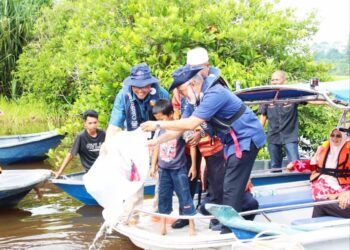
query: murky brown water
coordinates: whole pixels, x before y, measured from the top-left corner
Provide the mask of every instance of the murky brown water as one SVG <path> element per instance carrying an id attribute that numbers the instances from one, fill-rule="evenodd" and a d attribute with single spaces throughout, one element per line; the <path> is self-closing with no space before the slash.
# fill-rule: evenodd
<path id="1" fill-rule="evenodd" d="M 101 213 L 102 209 L 98 206 L 86 206 L 70 197 L 65 193 L 52 184 L 47 182 L 40 189 L 43 196 L 40 200 L 37 195 L 33 190 L 18 204 L 16 208 L 6 209 L 0 209 L 0 249 L 29 249 L 33 250 L 44 249 L 88 249 L 92 242 L 103 221 Z M 98 240 L 97 246 L 103 245 L 100 249 L 134 250 L 139 249 L 135 246 L 126 238 L 114 232 L 112 235 L 108 235 L 104 240 Z M 12 165 L 3 169 L 22 169 L 43 168 L 50 169 L 50 167 L 42 163 L 27 165 Z"/>

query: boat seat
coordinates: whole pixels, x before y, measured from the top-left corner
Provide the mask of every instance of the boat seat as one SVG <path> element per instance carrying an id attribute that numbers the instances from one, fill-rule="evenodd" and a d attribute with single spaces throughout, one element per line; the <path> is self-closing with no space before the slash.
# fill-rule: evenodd
<path id="1" fill-rule="evenodd" d="M 321 216 L 323 217 L 308 218 L 302 219 L 298 219 L 291 222 L 292 225 L 301 225 L 315 223 L 325 222 L 339 220 L 343 220 L 343 218 L 331 216 Z"/>
<path id="2" fill-rule="evenodd" d="M 310 191 L 306 191 L 302 191 L 290 193 L 282 194 L 271 195 L 267 196 L 263 196 L 257 197 L 257 199 L 259 203 L 259 209 L 276 207 L 280 206 L 284 206 L 300 204 L 313 202 L 312 196 Z"/>

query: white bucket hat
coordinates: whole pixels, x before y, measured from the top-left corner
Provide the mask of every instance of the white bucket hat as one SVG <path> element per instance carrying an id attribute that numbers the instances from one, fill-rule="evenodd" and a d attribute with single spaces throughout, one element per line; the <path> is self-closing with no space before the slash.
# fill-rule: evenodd
<path id="1" fill-rule="evenodd" d="M 209 59 L 207 50 L 201 47 L 197 47 L 197 48 L 192 49 L 187 52 L 187 62 L 186 62 L 188 65 L 195 66 L 207 63 L 209 62 Z"/>

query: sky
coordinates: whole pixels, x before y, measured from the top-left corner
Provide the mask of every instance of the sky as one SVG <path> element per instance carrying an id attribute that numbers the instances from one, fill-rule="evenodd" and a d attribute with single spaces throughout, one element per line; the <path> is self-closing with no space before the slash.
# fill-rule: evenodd
<path id="1" fill-rule="evenodd" d="M 324 42 L 332 43 L 339 42 L 346 45 L 349 40 L 350 32 L 350 0 L 280 0 L 280 3 L 278 4 L 281 8 L 290 7 L 296 8 L 296 15 L 301 17 L 310 12 L 316 9 L 317 13 L 317 19 L 320 21 L 318 33 L 314 37 L 313 42 L 317 43 Z"/>

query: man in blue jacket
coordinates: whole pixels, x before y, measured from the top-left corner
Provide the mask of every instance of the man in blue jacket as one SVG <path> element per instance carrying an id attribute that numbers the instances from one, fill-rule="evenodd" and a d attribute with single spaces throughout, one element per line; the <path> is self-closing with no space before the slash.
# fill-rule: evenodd
<path id="1" fill-rule="evenodd" d="M 169 99 L 169 93 L 159 84 L 159 80 L 152 75 L 149 66 L 144 63 L 132 66 L 131 73 L 123 82 L 123 87 L 117 94 L 113 107 L 108 127 L 106 131 L 106 141 L 118 132 L 124 129 L 128 131 L 136 130 L 140 125 L 143 122 L 155 119 L 152 112 L 152 107 L 158 99 Z M 133 209 L 142 207 L 143 201 L 143 188 L 141 188 L 135 195 L 125 202 L 123 218 L 125 220 Z M 137 223 L 138 217 L 133 218 Z M 102 146 L 102 152 L 106 149 Z"/>

